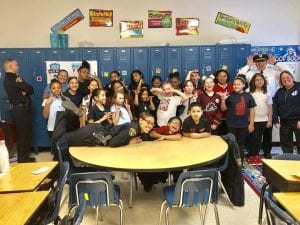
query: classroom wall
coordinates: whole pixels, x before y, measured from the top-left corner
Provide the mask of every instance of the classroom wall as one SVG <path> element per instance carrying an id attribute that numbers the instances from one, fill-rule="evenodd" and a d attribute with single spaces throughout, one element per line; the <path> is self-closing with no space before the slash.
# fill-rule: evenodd
<path id="1" fill-rule="evenodd" d="M 300 13 L 299 15 L 300 4 L 300 0 L 267 0 L 263 1 L 259 0 L 242 0 L 238 1 L 232 0 L 223 1 L 213 0 L 190 0 L 186 1 L 172 0 L 111 0 L 107 1 L 95 0 L 52 0 L 48 1 L 36 0 L 28 0 L 24 1 L 16 0 L 10 0 L 8 1 L 1 1 L 0 14 L 0 25 L 1 29 L 0 42 L 0 48 L 15 47 L 50 47 L 49 35 L 51 26 L 58 22 L 76 8 L 80 8 L 86 18 L 67 31 L 70 40 L 69 47 L 78 47 L 79 43 L 85 41 L 93 43 L 94 47 L 111 46 L 143 46 L 164 45 L 168 43 L 171 45 L 190 45 L 213 44 L 222 39 L 233 38 L 239 40 L 249 40 L 251 45 L 279 45 L 300 44 Z M 215 24 L 214 22 L 216 15 L 219 11 L 239 18 L 248 21 L 252 23 L 249 34 L 243 34 L 237 31 Z M 89 27 L 88 11 L 90 8 L 103 9 L 112 9 L 114 12 L 114 26 L 111 28 L 93 28 Z M 175 36 L 175 17 L 200 17 L 200 36 Z M 159 29 L 148 29 L 147 25 L 148 10 L 172 10 L 173 14 L 173 24 L 172 28 Z M 119 20 L 144 20 L 144 38 L 138 39 L 119 39 Z"/>

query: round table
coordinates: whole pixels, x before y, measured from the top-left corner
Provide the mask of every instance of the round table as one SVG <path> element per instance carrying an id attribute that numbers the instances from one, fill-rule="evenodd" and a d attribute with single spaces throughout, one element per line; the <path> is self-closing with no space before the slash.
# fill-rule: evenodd
<path id="1" fill-rule="evenodd" d="M 82 147 L 70 147 L 69 151 L 72 157 L 86 164 L 97 167 L 101 167 L 105 169 L 121 171 L 150 172 L 175 170 L 187 168 L 192 168 L 209 164 L 221 158 L 226 152 L 228 147 L 226 142 L 221 137 L 213 135 L 209 137 L 200 139 L 193 139 L 184 137 L 179 141 L 158 141 L 144 142 L 137 144 L 132 144 L 116 148 L 100 146 L 90 147 L 86 146 Z"/>

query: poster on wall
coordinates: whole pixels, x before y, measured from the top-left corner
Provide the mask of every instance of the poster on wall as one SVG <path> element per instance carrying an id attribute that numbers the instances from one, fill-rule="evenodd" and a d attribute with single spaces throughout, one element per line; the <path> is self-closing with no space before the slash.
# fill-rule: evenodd
<path id="1" fill-rule="evenodd" d="M 251 49 L 251 54 L 254 55 L 259 53 L 270 54 L 274 55 L 276 59 L 276 61 L 281 62 L 282 62 L 287 65 L 295 77 L 297 81 L 300 81 L 300 73 L 299 75 L 300 67 L 300 45 L 286 45 L 282 46 L 252 46 Z M 268 65 L 271 66 L 273 65 Z"/>
<path id="2" fill-rule="evenodd" d="M 233 29 L 242 33 L 248 33 L 251 25 L 251 23 L 226 14 L 219 12 L 218 13 L 216 17 L 215 22 L 215 23 L 229 28 Z"/>
<path id="3" fill-rule="evenodd" d="M 91 9 L 89 11 L 89 15 L 90 27 L 112 27 L 113 25 L 113 10 L 92 9 Z"/>
<path id="4" fill-rule="evenodd" d="M 120 38 L 142 38 L 143 36 L 143 21 L 121 21 L 120 24 Z"/>
<path id="5" fill-rule="evenodd" d="M 199 18 L 176 18 L 176 35 L 199 35 Z"/>
<path id="6" fill-rule="evenodd" d="M 49 83 L 52 79 L 56 78 L 58 72 L 63 69 L 64 70 L 68 71 L 69 77 L 76 76 L 74 77 L 78 77 L 78 71 L 77 73 L 78 68 L 82 65 L 82 61 L 46 61 L 46 65 L 47 83 Z M 87 61 L 90 65 L 90 72 L 91 76 L 94 76 L 96 73 L 97 75 L 97 61 Z"/>
<path id="7" fill-rule="evenodd" d="M 56 24 L 50 28 L 53 33 L 63 33 L 70 28 L 79 22 L 84 19 L 84 16 L 78 7 L 77 9 L 72 12 Z"/>
<path id="8" fill-rule="evenodd" d="M 172 26 L 172 11 L 164 11 L 152 10 L 148 10 L 148 28 L 171 28 Z"/>

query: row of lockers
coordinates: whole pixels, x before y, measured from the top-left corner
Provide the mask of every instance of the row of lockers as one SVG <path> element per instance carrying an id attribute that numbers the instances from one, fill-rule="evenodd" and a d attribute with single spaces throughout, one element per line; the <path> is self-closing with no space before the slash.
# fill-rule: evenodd
<path id="1" fill-rule="evenodd" d="M 98 75 L 105 84 L 109 82 L 109 78 L 104 75 L 114 70 L 119 71 L 128 86 L 130 82 L 130 74 L 133 69 L 140 69 L 143 73 L 146 82 L 150 83 L 151 78 L 155 75 L 159 75 L 165 80 L 168 74 L 175 71 L 179 72 L 183 81 L 188 70 L 199 69 L 202 75 L 207 75 L 211 74 L 216 70 L 221 68 L 226 65 L 232 77 L 235 76 L 238 69 L 246 64 L 246 57 L 250 54 L 251 46 L 244 44 L 240 45 L 179 46 L 139 47 L 94 48 L 77 48 L 55 49 L 50 48 L 30 49 L 0 49 L 0 62 L 9 57 L 16 59 L 20 66 L 20 74 L 24 77 L 26 81 L 32 84 L 35 90 L 33 97 L 33 145 L 35 149 L 51 146 L 49 140 L 46 127 L 46 122 L 42 117 L 42 110 L 41 106 L 42 100 L 42 93 L 46 84 L 46 66 L 45 61 L 68 61 L 97 60 L 98 64 Z M 0 88 L 0 119 L 10 120 L 9 104 L 3 87 Z M 0 72 L 0 82 L 2 83 L 4 76 L 3 69 L 1 63 Z M 42 75 L 42 80 L 37 78 Z"/>

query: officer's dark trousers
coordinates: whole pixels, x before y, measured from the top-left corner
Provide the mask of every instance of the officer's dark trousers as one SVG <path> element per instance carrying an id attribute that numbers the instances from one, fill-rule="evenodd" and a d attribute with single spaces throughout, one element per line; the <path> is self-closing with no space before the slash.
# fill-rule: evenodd
<path id="1" fill-rule="evenodd" d="M 295 134 L 297 149 L 298 153 L 300 150 L 300 129 L 297 128 L 297 120 L 287 120 L 281 119 L 280 124 L 280 141 L 281 147 L 284 153 L 293 153 L 293 134 Z"/>
<path id="2" fill-rule="evenodd" d="M 28 156 L 31 150 L 32 130 L 32 113 L 30 109 L 26 109 L 25 107 L 21 106 L 15 106 L 11 109 L 11 113 L 16 125 L 16 131 L 17 147 L 18 161 L 19 163 L 28 161 Z"/>

